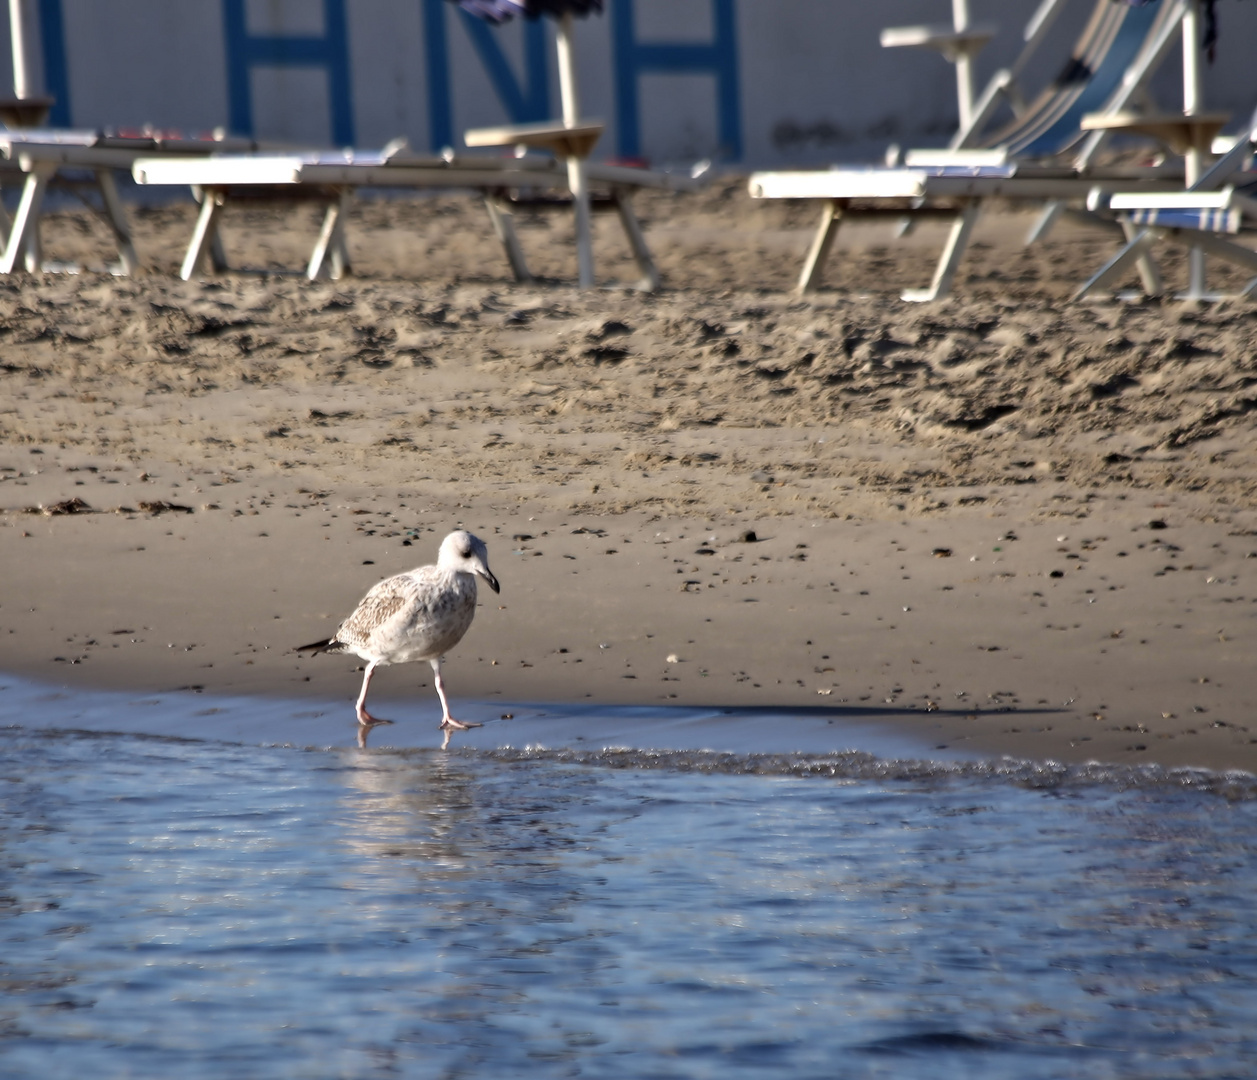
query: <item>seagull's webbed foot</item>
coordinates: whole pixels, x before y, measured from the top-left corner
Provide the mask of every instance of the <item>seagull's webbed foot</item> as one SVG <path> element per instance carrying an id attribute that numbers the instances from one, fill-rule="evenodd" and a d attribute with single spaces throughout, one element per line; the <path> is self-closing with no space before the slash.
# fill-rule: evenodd
<path id="1" fill-rule="evenodd" d="M 368 735 L 375 727 L 392 725 L 394 721 L 373 716 L 362 709 L 358 715 L 358 725 L 357 740 L 359 748 L 366 748 Z"/>
<path id="2" fill-rule="evenodd" d="M 394 721 L 387 719 L 375 717 L 364 708 L 357 709 L 357 719 L 360 726 L 368 728 L 380 725 L 389 725 L 394 723 Z"/>

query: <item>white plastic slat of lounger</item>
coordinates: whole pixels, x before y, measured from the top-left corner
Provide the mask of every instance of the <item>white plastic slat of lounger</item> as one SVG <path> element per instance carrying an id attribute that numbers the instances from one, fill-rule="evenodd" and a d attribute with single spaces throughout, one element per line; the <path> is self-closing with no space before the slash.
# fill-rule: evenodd
<path id="1" fill-rule="evenodd" d="M 1008 164 L 1009 156 L 1006 146 L 987 149 L 916 149 L 907 151 L 903 162 L 909 167 L 920 167 L 931 168 L 951 166 L 982 167 L 1002 166 Z"/>
<path id="2" fill-rule="evenodd" d="M 543 160 L 457 158 L 448 163 L 440 159 L 413 162 L 394 158 L 373 162 L 364 154 L 346 162 L 332 154 L 302 161 L 300 178 L 309 182 L 366 184 L 374 186 L 507 187 L 567 183 L 567 173 L 561 163 L 552 158 Z M 587 177 L 594 182 L 627 187 L 645 187 L 676 190 L 694 190 L 701 183 L 681 175 L 623 166 L 586 163 Z"/>
<path id="3" fill-rule="evenodd" d="M 100 132 L 95 130 L 34 128 L 29 129 L 5 130 L 0 136 L 0 146 L 20 143 L 56 145 L 90 146 L 95 145 L 101 137 Z"/>
<path id="4" fill-rule="evenodd" d="M 133 173 L 137 183 L 153 185 L 220 186 L 262 186 L 299 183 L 345 184 L 350 185 L 447 188 L 464 187 L 480 188 L 566 185 L 566 172 L 552 158 L 546 162 L 463 158 L 451 164 L 437 158 L 397 162 L 378 153 L 351 154 L 331 153 L 273 156 L 250 155 L 184 158 L 144 157 L 134 160 Z M 698 185 L 689 178 L 627 167 L 590 165 L 590 176 L 594 181 L 625 186 L 687 189 Z M 118 164 L 132 165 L 131 156 Z"/>
<path id="5" fill-rule="evenodd" d="M 390 163 L 391 159 L 380 151 L 351 151 L 349 152 L 322 152 L 300 155 L 303 165 L 336 165 L 353 164 L 365 166 L 382 166 Z M 444 164 L 442 159 L 431 158 L 428 162 L 416 162 L 415 165 L 437 167 Z"/>
<path id="6" fill-rule="evenodd" d="M 1215 192 L 1196 191 L 1178 192 L 1151 192 L 1117 193 L 1110 196 L 1109 207 L 1114 210 L 1171 209 L 1227 209 L 1231 204 L 1234 190 L 1228 188 Z"/>
<path id="7" fill-rule="evenodd" d="M 811 172 L 752 174 L 748 186 L 751 196 L 758 198 L 846 199 L 979 197 L 996 196 L 1029 200 L 1084 197 L 1099 185 L 1094 178 L 1076 175 L 1036 174 L 1034 170 L 1020 171 L 1008 167 L 1001 169 L 950 169 L 928 170 L 885 169 L 819 170 Z M 1169 177 L 1149 181 L 1150 186 L 1181 188 L 1181 182 Z"/>
<path id="8" fill-rule="evenodd" d="M 120 149 L 60 144 L 27 143 L 15 141 L 6 144 L 0 140 L 0 154 L 7 158 L 26 162 L 41 162 L 89 169 L 110 168 L 130 169 L 137 156 L 137 152 Z M 23 164 L 23 169 L 29 171 L 27 165 Z"/>
<path id="9" fill-rule="evenodd" d="M 753 198 L 805 198 L 860 199 L 942 197 L 975 197 L 1004 194 L 1032 198 L 1079 194 L 1085 191 L 1081 181 L 1073 175 L 1017 176 L 1015 167 L 941 167 L 934 169 L 844 169 L 752 174 L 748 187 Z"/>
<path id="10" fill-rule="evenodd" d="M 299 173 L 304 160 L 299 156 L 226 156 L 217 158 L 138 158 L 132 166 L 132 174 L 137 184 L 215 187 L 219 186 L 293 184 L 299 183 Z"/>
<path id="11" fill-rule="evenodd" d="M 912 198 L 923 196 L 929 174 L 922 171 L 899 169 L 868 169 L 864 170 L 822 170 L 787 172 L 756 172 L 749 179 L 749 192 L 753 198 Z"/>

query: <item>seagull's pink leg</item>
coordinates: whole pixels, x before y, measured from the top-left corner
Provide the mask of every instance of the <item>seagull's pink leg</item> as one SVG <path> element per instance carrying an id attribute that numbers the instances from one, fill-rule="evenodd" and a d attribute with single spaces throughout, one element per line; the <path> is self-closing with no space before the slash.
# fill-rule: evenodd
<path id="1" fill-rule="evenodd" d="M 375 669 L 380 661 L 371 661 L 366 668 L 362 687 L 356 703 L 356 713 L 359 725 L 366 729 L 375 725 L 390 724 L 394 722 L 372 716 L 366 709 L 366 702 L 369 686 Z"/>
<path id="2" fill-rule="evenodd" d="M 465 730 L 483 725 L 478 723 L 462 722 L 453 718 L 450 712 L 442 678 L 439 658 L 432 658 L 430 662 L 433 669 L 435 686 L 443 707 L 443 717 L 440 727 L 444 729 Z M 448 735 L 445 743 L 448 744 Z"/>

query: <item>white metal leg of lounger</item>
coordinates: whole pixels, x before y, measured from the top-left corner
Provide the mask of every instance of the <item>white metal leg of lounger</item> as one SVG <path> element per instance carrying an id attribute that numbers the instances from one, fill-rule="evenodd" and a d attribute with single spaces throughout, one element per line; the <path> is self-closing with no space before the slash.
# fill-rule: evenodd
<path id="1" fill-rule="evenodd" d="M 1206 255 L 1213 256 L 1257 273 L 1257 252 L 1208 233 L 1197 230 L 1155 226 L 1142 229 L 1134 238 L 1075 293 L 1073 299 L 1079 300 L 1092 291 L 1117 282 L 1146 251 L 1156 238 L 1176 243 Z M 1188 291 L 1177 296 L 1181 300 L 1205 300 L 1218 299 L 1218 295 L 1206 293 L 1202 283 L 1189 283 Z M 1248 295 L 1257 283 L 1251 282 L 1238 295 Z"/>
<path id="2" fill-rule="evenodd" d="M 348 213 L 348 197 L 346 196 L 341 202 L 337 209 L 337 216 L 330 247 L 330 275 L 333 280 L 338 280 L 346 274 L 352 272 L 347 243 L 345 223 Z"/>
<path id="3" fill-rule="evenodd" d="M 1190 257 L 1198 256 L 1202 267 L 1198 278 L 1194 273 L 1189 261 L 1189 283 L 1187 291 L 1176 295 L 1177 299 L 1189 301 L 1215 301 L 1227 298 L 1225 294 L 1209 292 L 1204 281 L 1203 264 L 1206 256 L 1211 256 L 1233 264 L 1250 272 L 1257 272 L 1257 252 L 1210 233 L 1191 229 L 1169 228 L 1159 228 L 1154 231 L 1159 238 L 1186 246 Z M 1257 286 L 1256 279 L 1247 283 L 1235 296 L 1249 296 Z"/>
<path id="4" fill-rule="evenodd" d="M 180 271 L 180 277 L 184 280 L 188 280 L 196 274 L 202 265 L 205 258 L 217 241 L 217 227 L 222 210 L 224 197 L 221 192 L 206 188 L 202 193 L 200 210 L 192 238 Z M 220 269 L 217 258 L 213 260 L 215 269 Z"/>
<path id="5" fill-rule="evenodd" d="M 339 200 L 336 222 L 331 243 L 331 271 L 334 278 L 338 279 L 347 273 L 351 273 L 352 269 L 348 251 L 346 226 L 351 198 L 351 191 L 345 190 Z"/>
<path id="6" fill-rule="evenodd" d="M 320 232 L 311 256 L 306 275 L 310 280 L 315 280 L 321 272 L 326 261 L 328 265 L 331 280 L 339 280 L 349 268 L 347 248 L 344 236 L 344 219 L 348 212 L 349 194 L 346 190 L 336 199 L 328 204 Z"/>
<path id="7" fill-rule="evenodd" d="M 122 273 L 126 275 L 134 274 L 139 265 L 134 247 L 128 220 L 118 194 L 115 178 L 112 169 L 97 169 L 96 177 L 105 212 L 115 236 Z"/>
<path id="8" fill-rule="evenodd" d="M 913 233 L 916 228 L 917 220 L 914 216 L 906 215 L 895 222 L 892 234 L 895 239 L 900 239 L 905 238 Z"/>
<path id="9" fill-rule="evenodd" d="M 516 281 L 520 283 L 530 283 L 535 280 L 528 268 L 525 256 L 514 227 L 514 216 L 510 208 L 502 202 L 498 193 L 490 192 L 485 195 L 485 204 L 496 236 L 502 244 Z"/>
<path id="10" fill-rule="evenodd" d="M 1188 275 L 1188 283 L 1186 292 L 1178 297 L 1186 300 L 1204 300 L 1209 298 L 1206 289 L 1205 250 L 1198 244 L 1194 244 L 1189 248 L 1187 261 Z"/>
<path id="11" fill-rule="evenodd" d="M 1120 230 L 1118 223 L 1107 218 L 1100 217 L 1092 212 L 1068 206 L 1064 199 L 1052 199 L 1046 203 L 1027 234 L 1024 246 L 1030 246 L 1046 238 L 1050 232 L 1063 217 L 1096 229 L 1102 229 L 1116 233 Z"/>
<path id="12" fill-rule="evenodd" d="M 220 218 L 216 215 L 215 222 L 210 236 L 209 251 L 210 265 L 215 273 L 222 273 L 227 271 L 230 267 L 218 228 L 217 222 Z"/>
<path id="13" fill-rule="evenodd" d="M 1025 242 L 1026 246 L 1032 245 L 1045 238 L 1058 221 L 1066 207 L 1064 200 L 1050 200 L 1046 203 L 1029 231 Z"/>
<path id="14" fill-rule="evenodd" d="M 3 254 L 0 258 L 0 275 L 13 273 L 19 258 L 25 255 L 26 268 L 32 272 L 38 272 L 42 262 L 38 233 L 39 215 L 47 185 L 56 168 L 55 164 L 38 163 L 28 171 L 23 186 L 22 195 L 13 220 Z"/>
<path id="15" fill-rule="evenodd" d="M 817 287 L 824 265 L 841 224 L 845 203 L 841 200 L 829 200 L 824 203 L 821 220 L 806 257 L 797 288 L 797 292 L 804 293 L 812 291 Z"/>
<path id="16" fill-rule="evenodd" d="M 1144 245 L 1137 254 L 1135 261 L 1145 293 L 1150 296 L 1159 296 L 1163 290 L 1163 283 L 1159 268 L 1151 254 L 1150 245 Z M 1127 220 L 1123 220 L 1121 225 L 1128 244 L 1136 240 L 1139 234 L 1139 228 Z"/>
<path id="17" fill-rule="evenodd" d="M 1078 289 L 1072 297 L 1075 301 L 1083 298 L 1091 291 L 1120 280 L 1148 249 L 1153 239 L 1152 230 L 1145 228 L 1132 237 L 1127 244 Z"/>
<path id="18" fill-rule="evenodd" d="M 584 160 L 574 155 L 568 157 L 566 163 L 574 210 L 578 266 L 578 282 L 581 289 L 593 288 L 594 283 L 594 268 L 592 252 L 592 242 L 590 198 Z"/>
<path id="19" fill-rule="evenodd" d="M 950 293 L 955 273 L 981 209 L 981 199 L 975 199 L 968 202 L 953 223 L 949 236 L 930 287 L 924 290 L 906 290 L 900 295 L 903 300 L 911 302 L 928 302 L 945 298 Z"/>
<path id="20" fill-rule="evenodd" d="M 1206 254 L 1221 258 L 1244 268 L 1257 272 L 1257 252 L 1209 233 L 1196 233 L 1192 230 L 1167 228 L 1162 230 L 1168 239 L 1181 243 L 1199 245 Z"/>
<path id="21" fill-rule="evenodd" d="M 652 257 L 639 222 L 633 210 L 630 192 L 616 187 L 613 191 L 613 199 L 615 207 L 638 269 L 642 276 L 638 286 L 644 291 L 654 291 L 660 287 L 661 277 Z"/>

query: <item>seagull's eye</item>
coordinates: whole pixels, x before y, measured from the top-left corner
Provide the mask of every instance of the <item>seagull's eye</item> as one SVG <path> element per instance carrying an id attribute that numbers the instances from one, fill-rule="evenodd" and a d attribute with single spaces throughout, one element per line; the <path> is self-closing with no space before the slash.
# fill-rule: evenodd
<path id="1" fill-rule="evenodd" d="M 465 549 L 461 551 L 462 558 L 470 558 L 472 554 L 471 549 Z"/>

